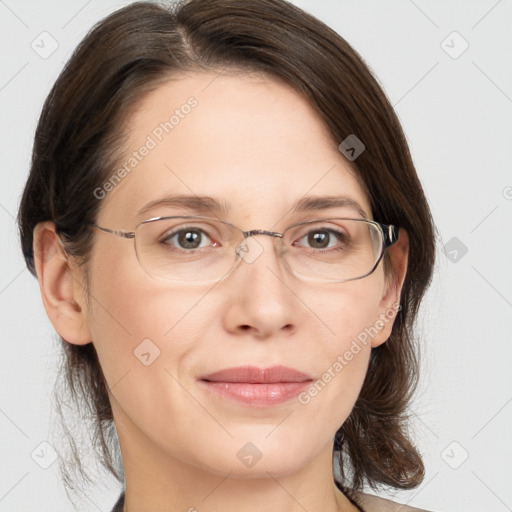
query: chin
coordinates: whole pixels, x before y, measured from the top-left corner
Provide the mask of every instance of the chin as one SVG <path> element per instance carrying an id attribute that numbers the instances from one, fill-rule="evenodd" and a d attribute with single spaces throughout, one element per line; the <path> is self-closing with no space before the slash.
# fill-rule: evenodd
<path id="1" fill-rule="evenodd" d="M 230 478 L 241 479 L 258 479 L 263 478 L 268 479 L 269 473 L 276 478 L 288 476 L 298 471 L 312 461 L 326 447 L 319 444 L 307 444 L 304 437 L 295 439 L 294 435 L 280 437 L 273 440 L 269 437 L 265 439 L 269 431 L 265 431 L 265 435 L 244 437 L 242 441 L 238 436 L 226 443 L 218 443 L 212 442 L 207 451 L 196 454 L 196 461 L 204 470 L 223 476 L 230 473 Z M 209 456 L 207 461 L 204 457 L 206 452 Z M 333 456 L 329 451 L 329 457 Z"/>

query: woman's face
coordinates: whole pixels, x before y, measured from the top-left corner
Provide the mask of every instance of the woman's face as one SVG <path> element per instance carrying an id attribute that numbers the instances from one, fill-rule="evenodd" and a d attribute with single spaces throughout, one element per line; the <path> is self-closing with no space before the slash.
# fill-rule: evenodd
<path id="1" fill-rule="evenodd" d="M 399 295 L 387 286 L 382 264 L 369 277 L 351 282 L 324 284 L 301 281 L 283 267 L 275 250 L 277 239 L 266 236 L 255 236 L 262 251 L 254 261 L 242 261 L 229 277 L 215 284 L 187 284 L 151 277 L 139 264 L 132 239 L 124 239 L 96 230 L 94 246 L 88 267 L 90 299 L 83 314 L 107 382 L 125 464 L 133 460 L 183 465 L 223 475 L 256 476 L 283 475 L 296 470 L 321 455 L 331 458 L 333 436 L 348 416 L 360 391 L 367 369 L 371 347 L 386 341 L 391 329 L 390 312 Z M 110 229 L 133 231 L 139 222 L 152 217 L 178 215 L 212 215 L 202 210 L 162 203 L 147 209 L 147 204 L 173 196 L 209 196 L 230 209 L 217 216 L 245 230 L 262 229 L 280 232 L 293 223 L 316 218 L 362 216 L 353 207 L 345 206 L 294 213 L 295 204 L 306 197 L 342 196 L 357 202 L 371 219 L 369 201 L 342 154 L 313 109 L 295 91 L 267 77 L 253 75 L 227 76 L 194 73 L 161 86 L 146 97 L 127 124 L 130 134 L 122 164 L 134 156 L 138 162 L 103 199 L 97 223 Z M 304 373 L 312 380 L 287 399 L 242 401 L 217 392 L 201 378 L 221 370 L 250 366 L 261 370 L 280 365 Z M 254 386 L 230 387 L 250 393 Z M 321 380 L 316 392 L 309 389 L 316 380 Z M 174 113 L 172 124 L 165 124 Z"/>

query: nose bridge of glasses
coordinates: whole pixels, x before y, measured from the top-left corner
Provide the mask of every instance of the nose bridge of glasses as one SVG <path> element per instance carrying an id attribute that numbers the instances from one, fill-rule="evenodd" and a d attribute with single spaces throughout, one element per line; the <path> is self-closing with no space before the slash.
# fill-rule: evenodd
<path id="1" fill-rule="evenodd" d="M 253 237 L 256 235 L 266 235 L 274 238 L 283 239 L 283 234 L 271 231 L 258 229 L 253 229 L 255 230 L 245 231 L 241 230 L 244 238 L 237 247 L 236 251 L 237 255 L 247 263 L 253 263 L 263 252 L 263 246 Z"/>
<path id="2" fill-rule="evenodd" d="M 273 237 L 282 238 L 283 234 L 275 232 L 266 230 L 254 229 L 255 230 L 246 231 L 242 231 L 243 235 L 244 235 L 244 239 L 246 239 L 255 235 L 265 235 Z"/>

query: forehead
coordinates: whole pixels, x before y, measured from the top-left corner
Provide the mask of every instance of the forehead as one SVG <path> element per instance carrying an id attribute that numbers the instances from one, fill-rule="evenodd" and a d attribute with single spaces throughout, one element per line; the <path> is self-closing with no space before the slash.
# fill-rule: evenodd
<path id="1" fill-rule="evenodd" d="M 111 182 L 100 210 L 100 218 L 125 227 L 143 219 L 138 217 L 140 211 L 149 215 L 147 204 L 166 197 L 180 195 L 213 197 L 219 201 L 232 216 L 230 220 L 250 219 L 262 225 L 271 224 L 291 210 L 294 204 L 308 196 L 344 196 L 358 202 L 370 218 L 371 214 L 367 198 L 359 184 L 354 170 L 338 149 L 338 145 L 319 116 L 300 94 L 287 85 L 267 76 L 254 74 L 220 75 L 213 73 L 193 73 L 177 77 L 161 85 L 145 97 L 127 121 L 128 136 L 124 153 L 106 181 Z"/>

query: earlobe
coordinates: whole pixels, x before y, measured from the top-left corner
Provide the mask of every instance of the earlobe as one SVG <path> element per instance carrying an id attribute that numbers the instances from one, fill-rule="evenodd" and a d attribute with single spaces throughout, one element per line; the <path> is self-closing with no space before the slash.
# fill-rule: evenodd
<path id="1" fill-rule="evenodd" d="M 385 280 L 384 292 L 379 305 L 379 317 L 376 321 L 375 327 L 378 329 L 378 334 L 374 336 L 371 343 L 372 347 L 376 347 L 385 342 L 390 336 L 395 318 L 400 308 L 400 298 L 407 271 L 409 248 L 409 239 L 407 231 L 400 227 L 399 237 L 398 241 L 393 245 L 387 249 L 390 262 L 390 268 Z"/>
<path id="2" fill-rule="evenodd" d="M 91 335 L 87 325 L 86 310 L 78 274 L 71 268 L 68 256 L 65 251 L 59 237 L 56 233 L 54 222 L 41 222 L 35 227 L 33 246 L 35 267 L 44 306 L 47 314 L 54 328 L 63 339 L 72 344 L 85 345 L 91 341 Z"/>

